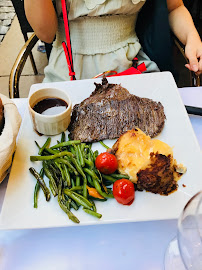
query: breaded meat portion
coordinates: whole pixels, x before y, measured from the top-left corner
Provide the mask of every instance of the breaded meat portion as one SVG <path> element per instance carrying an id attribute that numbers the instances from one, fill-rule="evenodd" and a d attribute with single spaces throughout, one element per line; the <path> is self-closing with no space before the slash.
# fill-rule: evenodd
<path id="1" fill-rule="evenodd" d="M 121 174 L 127 174 L 130 178 L 130 180 L 136 184 L 138 190 L 145 190 L 153 193 L 157 193 L 163 195 L 167 195 L 176 190 L 178 186 L 177 182 L 182 174 L 186 172 L 186 168 L 180 164 L 179 166 L 173 156 L 173 151 L 171 147 L 167 144 L 161 141 L 156 139 L 152 139 L 138 128 L 128 131 L 121 136 L 119 138 L 113 146 L 111 152 L 116 156 L 118 163 L 118 169 Z"/>

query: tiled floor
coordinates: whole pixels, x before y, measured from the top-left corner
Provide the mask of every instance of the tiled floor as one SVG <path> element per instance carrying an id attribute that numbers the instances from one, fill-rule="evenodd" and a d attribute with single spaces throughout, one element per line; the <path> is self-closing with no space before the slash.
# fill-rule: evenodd
<path id="1" fill-rule="evenodd" d="M 20 50 L 24 44 L 24 39 L 16 16 L 13 21 L 10 29 L 7 33 L 0 46 L 0 93 L 5 94 L 3 95 L 9 96 L 9 90 L 8 86 L 9 82 L 9 76 L 11 69 Z M 30 59 L 28 58 L 21 76 L 20 83 L 20 97 L 27 97 L 29 92 L 30 86 L 33 84 L 42 82 L 44 75 L 44 67 L 48 64 L 46 54 L 41 52 L 37 51 L 37 46 L 34 47 L 33 53 L 36 64 L 39 74 L 35 76 L 31 64 Z M 177 82 L 178 87 L 184 87 L 189 86 L 189 73 L 184 66 L 185 62 L 183 58 L 180 53 L 177 53 L 175 57 L 175 64 L 179 73 L 179 79 Z"/>
<path id="2" fill-rule="evenodd" d="M 1 93 L 7 96 L 9 95 L 9 75 L 13 65 L 20 50 L 24 44 L 24 38 L 21 31 L 17 17 L 15 17 L 13 21 L 10 29 L 7 33 L 0 46 L 0 93 Z M 48 63 L 46 54 L 37 51 L 37 46 L 34 47 L 33 53 L 36 64 L 39 74 L 35 76 L 32 68 L 31 63 L 29 57 L 24 67 L 20 80 L 20 97 L 27 97 L 31 84 L 43 82 L 44 74 L 44 68 Z"/>

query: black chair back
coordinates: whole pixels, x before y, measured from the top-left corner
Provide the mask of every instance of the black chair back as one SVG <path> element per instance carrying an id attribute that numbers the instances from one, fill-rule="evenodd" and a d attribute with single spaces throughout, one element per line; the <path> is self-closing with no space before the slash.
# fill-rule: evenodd
<path id="1" fill-rule="evenodd" d="M 24 8 L 24 0 L 11 0 L 15 10 L 21 29 L 22 33 L 26 42 L 28 39 L 27 33 L 31 33 L 34 32 L 27 19 L 26 16 Z M 52 44 L 45 43 L 45 45 L 47 57 L 49 60 L 50 53 L 52 48 Z"/>
<path id="2" fill-rule="evenodd" d="M 175 75 L 175 71 L 173 67 L 172 54 L 172 48 L 173 44 L 171 36 L 168 18 L 168 13 L 166 0 L 147 0 L 145 4 L 140 12 L 138 16 L 136 27 L 136 32 L 144 51 L 149 57 L 152 61 L 156 62 L 158 66 L 161 71 L 170 71 Z"/>
<path id="3" fill-rule="evenodd" d="M 11 0 L 17 16 L 18 18 L 22 33 L 24 34 L 22 35 L 26 35 L 27 33 L 34 32 L 32 28 L 27 20 L 25 13 L 24 6 L 24 1 L 20 0 Z"/>

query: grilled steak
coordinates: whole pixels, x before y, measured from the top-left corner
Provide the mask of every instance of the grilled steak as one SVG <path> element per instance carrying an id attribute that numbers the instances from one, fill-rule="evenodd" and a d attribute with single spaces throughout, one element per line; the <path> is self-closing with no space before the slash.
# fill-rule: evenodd
<path id="1" fill-rule="evenodd" d="M 165 119 L 164 109 L 161 103 L 147 98 L 143 98 L 130 94 L 128 90 L 117 84 L 109 84 L 106 78 L 103 77 L 102 84 L 95 83 L 96 88 L 90 96 L 79 104 L 74 106 L 69 127 L 70 134 L 70 138 L 76 140 L 80 140 L 83 142 L 92 142 L 101 140 L 118 138 L 122 134 L 128 130 L 134 129 L 135 127 L 139 127 L 144 132 L 151 137 L 154 137 L 160 133 L 163 128 Z"/>

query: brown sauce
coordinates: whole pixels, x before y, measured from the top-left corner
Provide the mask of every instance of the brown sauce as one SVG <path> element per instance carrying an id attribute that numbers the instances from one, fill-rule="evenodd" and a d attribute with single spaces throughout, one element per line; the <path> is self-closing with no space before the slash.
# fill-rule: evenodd
<path id="1" fill-rule="evenodd" d="M 33 110 L 38 113 L 40 114 L 44 114 L 49 115 L 58 114 L 64 111 L 68 106 L 67 102 L 59 98 L 46 98 L 40 101 L 36 104 L 34 105 Z M 58 110 L 52 110 L 52 112 L 48 109 L 54 108 L 56 107 L 61 107 L 56 109 Z"/>

